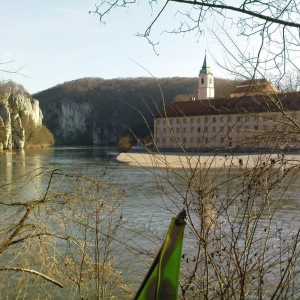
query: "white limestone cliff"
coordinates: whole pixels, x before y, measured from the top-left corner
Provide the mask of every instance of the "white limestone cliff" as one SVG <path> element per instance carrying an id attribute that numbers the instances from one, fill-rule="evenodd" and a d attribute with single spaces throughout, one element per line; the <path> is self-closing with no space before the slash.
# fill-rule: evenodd
<path id="1" fill-rule="evenodd" d="M 116 143 L 118 139 L 118 130 L 120 130 L 120 125 L 110 122 L 108 117 L 101 115 L 89 101 L 82 102 L 69 100 L 64 98 L 53 102 L 49 102 L 45 105 L 42 104 L 42 109 L 45 117 L 44 122 L 54 135 L 56 144 L 58 145 L 75 144 L 87 145 L 96 144 L 109 144 Z"/>
<path id="2" fill-rule="evenodd" d="M 28 94 L 24 93 L 11 93 L 5 92 L 0 95 L 0 144 L 1 142 L 0 148 L 7 149 L 21 149 L 25 147 L 25 124 L 22 124 L 22 120 L 21 116 L 25 116 L 27 120 L 31 119 L 37 127 L 42 125 L 43 114 L 39 106 L 39 101 L 32 98 Z"/>

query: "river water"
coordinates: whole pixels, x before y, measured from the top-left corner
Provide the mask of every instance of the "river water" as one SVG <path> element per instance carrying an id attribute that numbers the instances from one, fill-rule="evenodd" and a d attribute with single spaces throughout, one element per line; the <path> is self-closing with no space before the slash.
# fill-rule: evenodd
<path id="1" fill-rule="evenodd" d="M 131 167 L 121 163 L 116 163 L 111 161 L 112 157 L 118 154 L 116 148 L 100 147 L 58 147 L 5 151 L 0 156 L 0 184 L 10 183 L 27 173 L 40 168 L 60 168 L 64 173 L 71 174 L 82 174 L 91 176 L 98 180 L 105 174 L 106 178 L 113 184 L 119 187 L 124 193 L 128 202 L 126 202 L 125 208 L 132 217 L 142 219 L 146 222 L 150 215 L 158 214 L 163 221 L 169 214 L 162 210 L 158 211 L 158 206 L 162 206 L 171 209 L 167 200 L 163 201 L 160 186 L 161 182 L 158 177 L 171 175 L 163 170 L 157 171 L 140 167 Z M 281 213 L 288 219 L 294 216 L 294 212 L 300 209 L 298 186 L 294 184 L 290 188 L 288 201 L 283 204 L 281 208 Z M 36 192 L 36 186 L 33 190 L 29 186 L 22 195 L 23 198 L 32 198 Z M 176 193 L 173 188 L 166 185 L 164 187 L 168 193 Z M 185 184 L 181 182 L 173 182 L 173 184 Z"/>
<path id="2" fill-rule="evenodd" d="M 115 148 L 99 147 L 66 147 L 59 147 L 28 149 L 11 151 L 5 151 L 0 154 L 0 185 L 5 186 L 7 183 L 7 190 L 3 189 L 9 196 L 9 201 L 18 202 L 24 202 L 34 199 L 40 199 L 46 192 L 48 176 L 45 181 L 39 178 L 31 179 L 37 174 L 48 168 L 51 169 L 59 169 L 69 175 L 79 175 L 91 177 L 106 184 L 112 185 L 121 193 L 124 200 L 119 210 L 122 215 L 124 223 L 128 222 L 132 226 L 138 230 L 144 226 L 153 230 L 152 239 L 156 235 L 162 239 L 166 232 L 171 219 L 175 215 L 168 210 L 174 208 L 171 203 L 161 192 L 157 186 L 158 182 L 154 173 L 141 167 L 130 167 L 125 164 L 112 162 L 112 158 L 119 153 Z M 130 278 L 131 283 L 142 279 L 138 276 L 134 276 L 135 272 L 131 272 L 134 274 Z M 138 238 L 137 239 L 141 246 L 149 241 L 144 241 Z M 158 245 L 155 243 L 147 247 L 157 249 Z M 136 271 L 141 273 L 141 264 L 138 264 Z M 32 177 L 27 175 L 32 172 Z M 133 265 L 131 270 L 136 269 Z M 62 185 L 57 189 L 62 189 Z M 177 214 L 176 206 L 174 210 Z M 120 256 L 125 255 L 122 252 Z M 8 223 L 10 218 L 8 215 Z M 144 274 L 146 270 L 142 270 Z"/>
<path id="3" fill-rule="evenodd" d="M 99 147 L 65 147 L 60 147 L 29 149 L 13 151 L 6 151 L 0 154 L 0 184 L 3 185 L 16 181 L 23 176 L 34 170 L 41 170 L 44 168 L 56 168 L 61 170 L 67 174 L 81 174 L 85 176 L 89 176 L 97 180 L 103 180 L 105 177 L 105 183 L 110 184 L 117 188 L 123 195 L 125 200 L 122 205 L 121 211 L 123 220 L 130 220 L 135 224 L 136 228 L 151 225 L 151 228 L 158 237 L 163 238 L 172 217 L 184 206 L 181 195 L 181 184 L 184 191 L 184 171 L 182 175 L 183 180 L 177 181 L 180 176 L 174 177 L 165 170 L 159 170 L 147 169 L 140 167 L 131 167 L 125 164 L 112 162 L 111 158 L 118 153 L 115 148 Z M 288 193 L 289 197 L 284 200 L 277 213 L 279 218 L 283 221 L 293 220 L 295 227 L 299 226 L 299 219 L 298 214 L 300 207 L 298 185 L 293 182 L 291 189 Z M 23 188 L 21 193 L 17 190 L 10 193 L 11 201 L 25 201 L 34 198 L 41 197 L 45 191 L 46 183 L 42 181 L 38 182 L 34 181 L 28 184 Z M 222 170 L 219 176 L 221 181 L 222 175 L 226 174 L 226 170 Z M 191 232 L 187 228 L 186 233 L 186 241 L 188 241 L 188 236 Z M 139 279 L 133 277 L 129 279 L 134 282 Z M 161 177 L 167 178 L 168 180 L 160 180 Z M 153 244 L 153 248 L 156 249 L 158 245 Z M 138 240 L 143 245 L 143 239 Z M 145 243 L 149 243 L 149 239 Z M 137 268 L 141 268 L 140 264 Z"/>
<path id="4" fill-rule="evenodd" d="M 150 216 L 158 216 L 162 220 L 168 218 L 166 222 L 170 222 L 168 217 L 173 216 L 163 211 L 159 211 L 157 206 L 165 206 L 161 204 L 162 198 L 161 192 L 157 187 L 158 184 L 157 179 L 157 172 L 140 167 L 130 167 L 125 164 L 112 162 L 112 158 L 119 153 L 115 148 L 99 147 L 69 147 L 57 147 L 20 150 L 3 152 L 0 156 L 0 183 L 3 184 L 15 181 L 26 173 L 42 168 L 58 168 L 67 174 L 78 174 L 87 175 L 97 180 L 102 180 L 104 176 L 106 181 L 116 186 L 123 192 L 126 199 L 124 209 L 129 213 L 131 218 L 137 218 L 147 222 Z M 32 199 L 39 188 L 29 186 L 23 191 L 21 197 L 24 199 Z M 15 194 L 13 199 L 17 200 L 19 195 Z M 158 175 L 162 175 L 162 170 Z"/>

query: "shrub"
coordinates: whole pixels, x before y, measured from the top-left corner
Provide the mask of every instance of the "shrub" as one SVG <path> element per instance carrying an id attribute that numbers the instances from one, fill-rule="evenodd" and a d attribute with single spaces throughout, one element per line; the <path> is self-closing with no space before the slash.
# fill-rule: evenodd
<path id="1" fill-rule="evenodd" d="M 119 149 L 124 152 L 125 152 L 131 149 L 132 148 L 131 141 L 130 137 L 128 136 L 124 136 L 126 137 L 121 137 L 118 142 L 117 145 L 118 149 Z"/>

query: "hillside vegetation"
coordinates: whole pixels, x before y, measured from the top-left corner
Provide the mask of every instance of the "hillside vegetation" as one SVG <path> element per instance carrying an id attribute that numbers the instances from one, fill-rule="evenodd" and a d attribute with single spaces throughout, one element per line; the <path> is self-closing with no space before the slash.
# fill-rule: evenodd
<path id="1" fill-rule="evenodd" d="M 53 132 L 57 144 L 92 144 L 99 143 L 104 144 L 116 142 L 120 136 L 126 135 L 132 131 L 136 135 L 143 138 L 150 134 L 145 122 L 148 122 L 151 130 L 153 122 L 153 115 L 157 114 L 162 108 L 164 103 L 167 105 L 174 101 L 183 101 L 190 100 L 192 96 L 197 98 L 198 78 L 185 78 L 175 77 L 158 79 L 152 78 L 123 78 L 107 80 L 99 78 L 84 78 L 63 83 L 33 95 L 33 97 L 40 101 L 40 105 L 44 115 L 44 124 Z M 66 122 L 72 127 L 72 121 L 67 119 L 75 116 L 63 116 L 64 109 L 61 105 L 62 102 L 79 106 L 85 103 L 88 104 L 91 112 L 89 118 L 85 117 L 84 122 L 84 129 L 75 131 L 68 133 L 69 128 L 64 127 L 64 133 L 62 133 L 62 128 Z M 225 79 L 215 78 L 215 97 L 229 97 L 230 92 L 236 87 L 239 81 Z M 109 138 L 110 134 L 114 135 L 114 139 Z M 97 134 L 101 136 L 95 138 Z"/>

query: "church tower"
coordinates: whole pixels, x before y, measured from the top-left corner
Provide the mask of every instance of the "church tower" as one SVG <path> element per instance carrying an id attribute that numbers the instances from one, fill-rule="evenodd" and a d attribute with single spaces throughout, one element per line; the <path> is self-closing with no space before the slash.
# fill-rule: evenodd
<path id="1" fill-rule="evenodd" d="M 200 71 L 199 76 L 198 98 L 198 100 L 202 100 L 214 98 L 214 77 L 210 69 L 211 68 L 207 66 L 206 57 L 206 53 L 205 56 L 202 68 Z"/>

